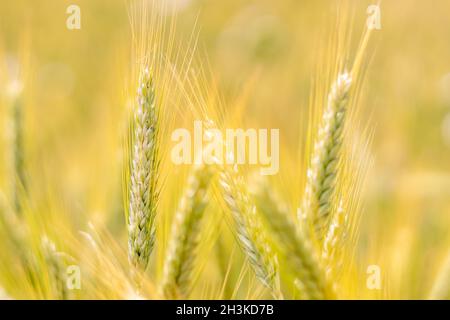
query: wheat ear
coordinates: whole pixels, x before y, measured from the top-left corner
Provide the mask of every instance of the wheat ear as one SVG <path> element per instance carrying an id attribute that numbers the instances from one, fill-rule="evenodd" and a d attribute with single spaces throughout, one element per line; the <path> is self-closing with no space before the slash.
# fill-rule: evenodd
<path id="1" fill-rule="evenodd" d="M 186 297 L 189 289 L 191 275 L 196 254 L 196 250 L 199 242 L 199 229 L 204 212 L 207 205 L 207 192 L 212 174 L 211 167 L 202 165 L 195 168 L 188 181 L 188 186 L 182 198 L 172 226 L 171 238 L 169 242 L 169 247 L 163 270 L 164 275 L 162 283 L 162 291 L 165 297 L 171 299 L 181 297 Z"/>
<path id="2" fill-rule="evenodd" d="M 241 176 L 238 176 L 235 171 L 231 172 L 231 170 L 223 169 L 220 173 L 220 184 L 224 200 L 233 218 L 236 229 L 238 242 L 241 248 L 246 255 L 258 279 L 267 287 L 272 290 L 273 296 L 279 296 L 278 279 L 278 264 L 277 257 L 271 249 L 259 217 L 256 213 L 256 207 L 250 203 L 246 189 Z"/>
<path id="3" fill-rule="evenodd" d="M 21 90 L 15 90 L 12 95 L 11 100 L 11 113 L 12 137 L 11 142 L 14 171 L 15 176 L 13 178 L 13 188 L 15 209 L 18 214 L 21 210 L 21 196 L 26 188 L 26 183 L 24 165 L 24 152 L 23 129 L 23 106 Z"/>
<path id="4" fill-rule="evenodd" d="M 306 217 L 312 221 L 318 239 L 322 239 L 329 223 L 329 219 L 332 209 L 332 198 L 334 194 L 337 171 L 337 166 L 339 162 L 342 143 L 345 116 L 349 99 L 349 93 L 352 81 L 351 77 L 349 73 L 344 72 L 338 76 L 329 93 L 326 107 L 314 146 L 310 167 L 307 172 L 307 181 L 303 203 L 301 212 L 302 218 Z"/>
<path id="5" fill-rule="evenodd" d="M 159 163 L 158 127 L 159 117 L 158 111 L 156 105 L 155 90 L 153 80 L 151 75 L 149 69 L 145 68 L 141 75 L 139 85 L 137 97 L 137 106 L 134 112 L 134 118 L 132 132 L 130 174 L 129 197 L 128 228 L 129 240 L 128 239 L 129 258 L 132 265 L 142 270 L 146 269 L 149 261 L 149 257 L 152 251 L 155 240 L 155 220 L 158 197 L 158 191 L 157 187 Z"/>
<path id="6" fill-rule="evenodd" d="M 68 291 L 66 287 L 66 270 L 60 253 L 56 249 L 56 245 L 46 237 L 42 237 L 42 249 L 43 253 L 50 279 L 52 291 L 56 295 L 58 299 L 66 300 L 69 296 Z"/>
<path id="7" fill-rule="evenodd" d="M 255 192 L 255 196 L 260 212 L 265 216 L 273 231 L 279 240 L 286 257 L 295 273 L 296 278 L 296 285 L 300 289 L 302 297 L 309 299 L 332 299 L 336 297 L 332 287 L 328 282 L 313 245 L 296 225 L 289 215 L 286 208 L 282 206 L 265 184 L 258 186 Z"/>

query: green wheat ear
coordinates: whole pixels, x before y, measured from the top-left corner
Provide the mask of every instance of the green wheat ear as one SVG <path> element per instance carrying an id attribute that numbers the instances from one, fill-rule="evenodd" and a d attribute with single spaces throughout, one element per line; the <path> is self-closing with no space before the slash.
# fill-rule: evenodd
<path id="1" fill-rule="evenodd" d="M 302 207 L 300 219 L 308 218 L 312 222 L 316 235 L 319 240 L 323 238 L 325 232 L 328 228 L 329 220 L 333 206 L 332 203 L 335 190 L 337 171 L 337 167 L 339 163 L 343 137 L 344 124 L 349 98 L 349 93 L 352 83 L 352 79 L 349 73 L 344 72 L 338 76 L 337 80 L 333 85 L 329 94 L 327 104 L 314 146 L 312 158 L 310 166 L 307 172 L 307 182 Z"/>
<path id="2" fill-rule="evenodd" d="M 320 262 L 316 249 L 313 244 L 304 233 L 302 229 L 297 227 L 293 220 L 289 215 L 286 208 L 276 199 L 273 193 L 265 183 L 260 181 L 254 191 L 254 195 L 260 211 L 265 217 L 268 223 L 281 244 L 281 248 L 294 273 L 296 279 L 295 283 L 300 292 L 301 296 L 306 299 L 333 299 L 336 297 L 331 283 L 327 280 L 325 272 Z"/>
<path id="3" fill-rule="evenodd" d="M 11 105 L 10 111 L 11 139 L 11 157 L 14 175 L 12 178 L 12 189 L 14 200 L 15 210 L 17 214 L 20 214 L 22 210 L 22 196 L 26 195 L 27 184 L 25 172 L 24 140 L 24 131 L 23 118 L 24 114 L 23 91 L 21 84 L 17 84 L 17 89 L 11 91 L 10 101 Z"/>
<path id="4" fill-rule="evenodd" d="M 150 255 L 154 246 L 155 238 L 155 218 L 158 199 L 159 149 L 159 116 L 156 104 L 155 90 L 153 81 L 149 69 L 145 68 L 141 75 L 137 97 L 137 105 L 134 111 L 134 115 L 131 133 L 130 167 L 129 196 L 129 211 L 127 217 L 129 239 L 128 240 L 129 258 L 132 265 L 137 268 L 144 271 L 148 265 Z"/>
<path id="5" fill-rule="evenodd" d="M 220 173 L 220 185 L 223 199 L 231 214 L 235 224 L 238 242 L 242 250 L 246 255 L 257 277 L 264 285 L 270 289 L 273 296 L 280 297 L 278 278 L 278 262 L 276 254 L 272 250 L 265 231 L 258 215 L 257 216 L 256 208 L 250 201 L 242 176 L 237 175 L 237 172 L 225 168 Z"/>
<path id="6" fill-rule="evenodd" d="M 184 195 L 181 200 L 178 210 L 174 218 L 169 246 L 168 253 L 164 266 L 164 276 L 162 284 L 162 290 L 165 297 L 169 298 L 186 297 L 190 288 L 189 288 L 193 266 L 199 241 L 200 228 L 201 222 L 208 200 L 207 193 L 212 175 L 212 167 L 202 165 L 195 168 L 189 179 L 187 188 Z"/>

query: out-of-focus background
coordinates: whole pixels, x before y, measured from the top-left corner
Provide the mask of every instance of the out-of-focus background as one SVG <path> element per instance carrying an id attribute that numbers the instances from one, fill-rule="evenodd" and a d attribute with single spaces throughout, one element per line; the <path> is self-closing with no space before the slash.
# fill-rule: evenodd
<path id="1" fill-rule="evenodd" d="M 357 258 L 361 265 L 380 265 L 383 277 L 382 292 L 363 292 L 361 297 L 420 298 L 426 295 L 449 250 L 450 244 L 450 44 L 450 2 L 446 0 L 425 1 L 413 0 L 387 0 L 381 2 L 381 30 L 375 30 L 361 100 L 363 117 L 374 129 L 371 151 L 374 160 L 364 198 Z M 123 90 L 127 75 L 126 65 L 130 52 L 130 28 L 127 1 L 115 0 L 39 0 L 0 1 L 0 42 L 2 80 L 15 74 L 23 61 L 28 61 L 26 73 L 24 138 L 26 154 L 25 161 L 30 188 L 37 199 L 50 191 L 56 193 L 62 207 L 81 225 L 86 221 L 103 221 L 113 233 L 122 234 L 125 227 L 121 209 L 120 141 L 123 130 Z M 179 38 L 188 38 L 195 24 L 199 39 L 198 51 L 208 58 L 209 67 L 217 79 L 218 89 L 225 100 L 234 100 L 244 89 L 249 90 L 245 117 L 249 123 L 265 128 L 280 128 L 282 148 L 296 152 L 299 120 L 305 115 L 315 70 L 320 58 L 318 51 L 326 41 L 322 37 L 330 22 L 334 1 L 262 0 L 170 0 L 177 13 Z M 370 1 L 351 1 L 354 39 L 356 43 L 364 27 Z M 77 4 L 81 10 L 81 30 L 66 29 L 67 6 Z M 1 167 L 2 187 L 6 189 L 8 169 Z"/>

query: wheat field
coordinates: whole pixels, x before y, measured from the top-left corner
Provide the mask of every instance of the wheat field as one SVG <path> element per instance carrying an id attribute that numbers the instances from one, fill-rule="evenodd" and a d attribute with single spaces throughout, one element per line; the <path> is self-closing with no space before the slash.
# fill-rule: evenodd
<path id="1" fill-rule="evenodd" d="M 41 1 L 19 0 L 0 4 L 0 299 L 439 299 L 450 300 L 450 59 L 448 1 L 438 0 L 431 5 L 417 0 L 380 1 L 332 0 L 304 1 L 187 0 Z"/>

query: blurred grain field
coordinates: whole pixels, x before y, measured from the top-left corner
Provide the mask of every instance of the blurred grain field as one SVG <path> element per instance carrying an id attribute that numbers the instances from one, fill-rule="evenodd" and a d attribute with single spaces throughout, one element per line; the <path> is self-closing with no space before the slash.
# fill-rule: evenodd
<path id="1" fill-rule="evenodd" d="M 127 125 L 126 106 L 129 102 L 129 64 L 131 59 L 129 1 L 115 0 L 40 1 L 18 0 L 0 2 L 0 84 L 5 89 L 19 72 L 23 81 L 24 164 L 29 198 L 24 215 L 31 225 L 31 233 L 46 233 L 61 250 L 76 255 L 75 259 L 89 259 L 77 250 L 78 243 L 84 241 L 78 231 L 97 225 L 102 242 L 113 240 L 115 245 L 107 248 L 118 259 L 106 270 L 113 275 L 126 260 L 126 228 L 122 200 L 122 144 Z M 359 275 L 343 298 L 423 299 L 428 297 L 435 281 L 450 253 L 450 61 L 450 3 L 446 0 L 436 0 L 431 3 L 415 0 L 383 0 L 381 4 L 381 30 L 375 30 L 367 54 L 367 66 L 360 99 L 360 126 L 373 129 L 369 158 L 373 160 L 362 196 L 361 215 L 355 261 Z M 280 128 L 281 161 L 276 186 L 282 198 L 293 207 L 302 191 L 301 172 L 292 173 L 299 146 L 305 138 L 298 133 L 306 119 L 315 73 L 323 55 L 321 51 L 327 43 L 326 31 L 333 28 L 333 15 L 336 1 L 326 0 L 311 1 L 169 0 L 176 8 L 176 37 L 186 42 L 197 36 L 196 53 L 213 76 L 214 86 L 225 106 L 243 104 L 242 121 L 250 127 Z M 211 257 L 199 264 L 214 267 L 195 270 L 192 296 L 198 298 L 253 298 L 270 297 L 260 287 L 254 292 L 255 280 L 241 264 L 244 259 L 225 223 L 220 224 L 217 218 L 210 216 L 205 224 L 205 239 L 199 247 L 200 257 Z M 44 290 L 36 294 L 16 276 L 14 261 L 1 252 L 0 286 L 14 298 L 55 298 Z M 188 169 L 167 164 L 161 206 L 168 212 L 175 212 Z M 352 42 L 347 50 L 354 52 L 366 20 L 369 1 L 350 1 Z M 2 110 L 2 128 L 0 185 L 5 198 L 10 198 L 11 167 L 8 167 L 8 125 Z M 366 288 L 366 268 L 371 265 L 381 266 L 382 282 L 380 291 Z M 76 3 L 81 9 L 81 30 L 66 29 L 66 7 Z M 158 215 L 161 231 L 159 246 L 165 249 L 172 213 Z M 99 287 L 90 293 L 77 293 L 74 298 L 123 298 Z M 165 253 L 158 248 L 149 271 L 160 276 Z M 180 126 L 188 115 L 188 109 L 181 107 L 175 116 Z M 224 236 L 217 241 L 216 229 L 223 230 Z M 123 286 L 110 282 L 105 288 Z M 98 266 L 92 272 L 108 272 Z M 227 265 L 229 256 L 237 263 Z M 226 282 L 219 273 L 229 274 Z M 9 236 L 0 234 L 2 240 Z"/>

